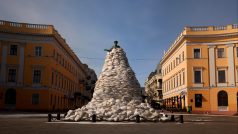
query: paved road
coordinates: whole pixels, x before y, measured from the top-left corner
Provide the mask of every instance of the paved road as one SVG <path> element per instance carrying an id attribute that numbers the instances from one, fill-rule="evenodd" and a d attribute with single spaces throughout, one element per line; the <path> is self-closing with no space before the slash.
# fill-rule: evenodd
<path id="1" fill-rule="evenodd" d="M 40 134 L 44 133 L 45 134 L 49 133 L 56 134 L 67 134 L 65 133 L 74 134 L 134 134 L 150 134 L 154 133 L 159 134 L 175 134 L 173 133 L 185 134 L 238 134 L 238 117 L 211 116 L 199 115 L 190 115 L 184 116 L 185 123 L 181 124 L 173 122 L 163 123 L 160 122 L 156 123 L 132 123 L 134 122 L 128 123 L 108 123 L 100 122 L 96 123 L 86 122 L 47 122 L 47 119 L 42 115 L 38 117 L 36 116 L 20 116 L 14 115 L 10 116 L 9 114 L 6 119 L 6 115 L 0 115 L 0 134 L 16 134 L 14 133 L 23 134 Z"/>

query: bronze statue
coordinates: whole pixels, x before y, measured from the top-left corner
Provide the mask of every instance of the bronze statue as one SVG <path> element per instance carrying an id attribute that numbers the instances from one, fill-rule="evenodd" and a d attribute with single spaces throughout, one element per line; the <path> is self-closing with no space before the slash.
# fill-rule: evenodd
<path id="1" fill-rule="evenodd" d="M 109 49 L 104 49 L 104 51 L 111 52 L 112 49 L 115 48 L 120 48 L 119 44 L 118 46 L 118 41 L 114 41 L 114 45 Z"/>

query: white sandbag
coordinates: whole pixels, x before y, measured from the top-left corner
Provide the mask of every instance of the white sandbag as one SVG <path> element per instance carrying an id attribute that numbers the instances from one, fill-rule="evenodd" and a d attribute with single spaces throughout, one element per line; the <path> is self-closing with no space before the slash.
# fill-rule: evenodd
<path id="1" fill-rule="evenodd" d="M 131 68 L 129 64 L 125 53 L 122 48 L 113 48 L 111 52 L 107 53 L 107 55 L 104 63 L 103 68 L 95 87 L 92 100 L 85 106 L 76 110 L 69 110 L 65 119 L 77 121 L 82 120 L 91 120 L 93 114 L 97 114 L 97 120 L 117 121 L 130 120 L 135 120 L 136 115 L 144 116 L 149 119 L 154 118 L 159 115 L 155 110 L 151 108 L 149 104 L 141 103 L 141 95 L 140 86 L 138 81 L 135 76 L 135 74 Z"/>

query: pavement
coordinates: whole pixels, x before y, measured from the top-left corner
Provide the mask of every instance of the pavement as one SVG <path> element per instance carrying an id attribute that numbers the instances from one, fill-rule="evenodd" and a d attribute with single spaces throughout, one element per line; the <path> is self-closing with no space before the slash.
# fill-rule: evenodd
<path id="1" fill-rule="evenodd" d="M 27 113 L 23 113 L 6 114 L 8 113 L 0 114 L 0 134 L 17 134 L 21 133 L 28 134 L 46 134 L 51 133 L 64 134 L 68 133 L 73 134 L 106 134 L 148 134 L 152 133 L 163 134 L 177 133 L 190 134 L 234 134 L 238 134 L 238 116 L 227 116 L 205 115 L 196 115 L 194 114 L 184 115 L 184 123 L 172 122 L 143 122 L 139 123 L 131 122 L 95 122 L 97 123 L 89 122 L 71 122 L 59 121 L 47 122 L 47 114 L 39 113 L 41 114 L 33 113 L 35 114 Z M 175 117 L 178 115 L 176 113 Z"/>

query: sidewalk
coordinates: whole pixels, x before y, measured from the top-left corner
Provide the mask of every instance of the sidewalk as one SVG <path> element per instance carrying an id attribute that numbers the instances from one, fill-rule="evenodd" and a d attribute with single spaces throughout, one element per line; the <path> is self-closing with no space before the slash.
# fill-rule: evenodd
<path id="1" fill-rule="evenodd" d="M 225 115 L 217 114 L 205 113 L 201 114 L 203 113 L 199 114 L 200 113 L 195 113 L 181 112 L 172 112 L 164 110 L 163 109 L 163 113 L 167 114 L 168 115 L 189 115 L 193 116 L 191 115 L 198 116 L 213 116 L 228 117 L 237 117 L 238 119 L 238 115 Z"/>
<path id="2" fill-rule="evenodd" d="M 48 116 L 48 112 L 29 112 L 19 111 L 0 111 L 0 118 L 47 118 Z M 51 116 L 56 116 L 57 114 L 57 112 L 53 112 L 49 112 L 50 113 L 53 115 Z M 64 117 L 64 114 L 63 113 L 59 114 L 62 116 L 60 117 Z"/>

